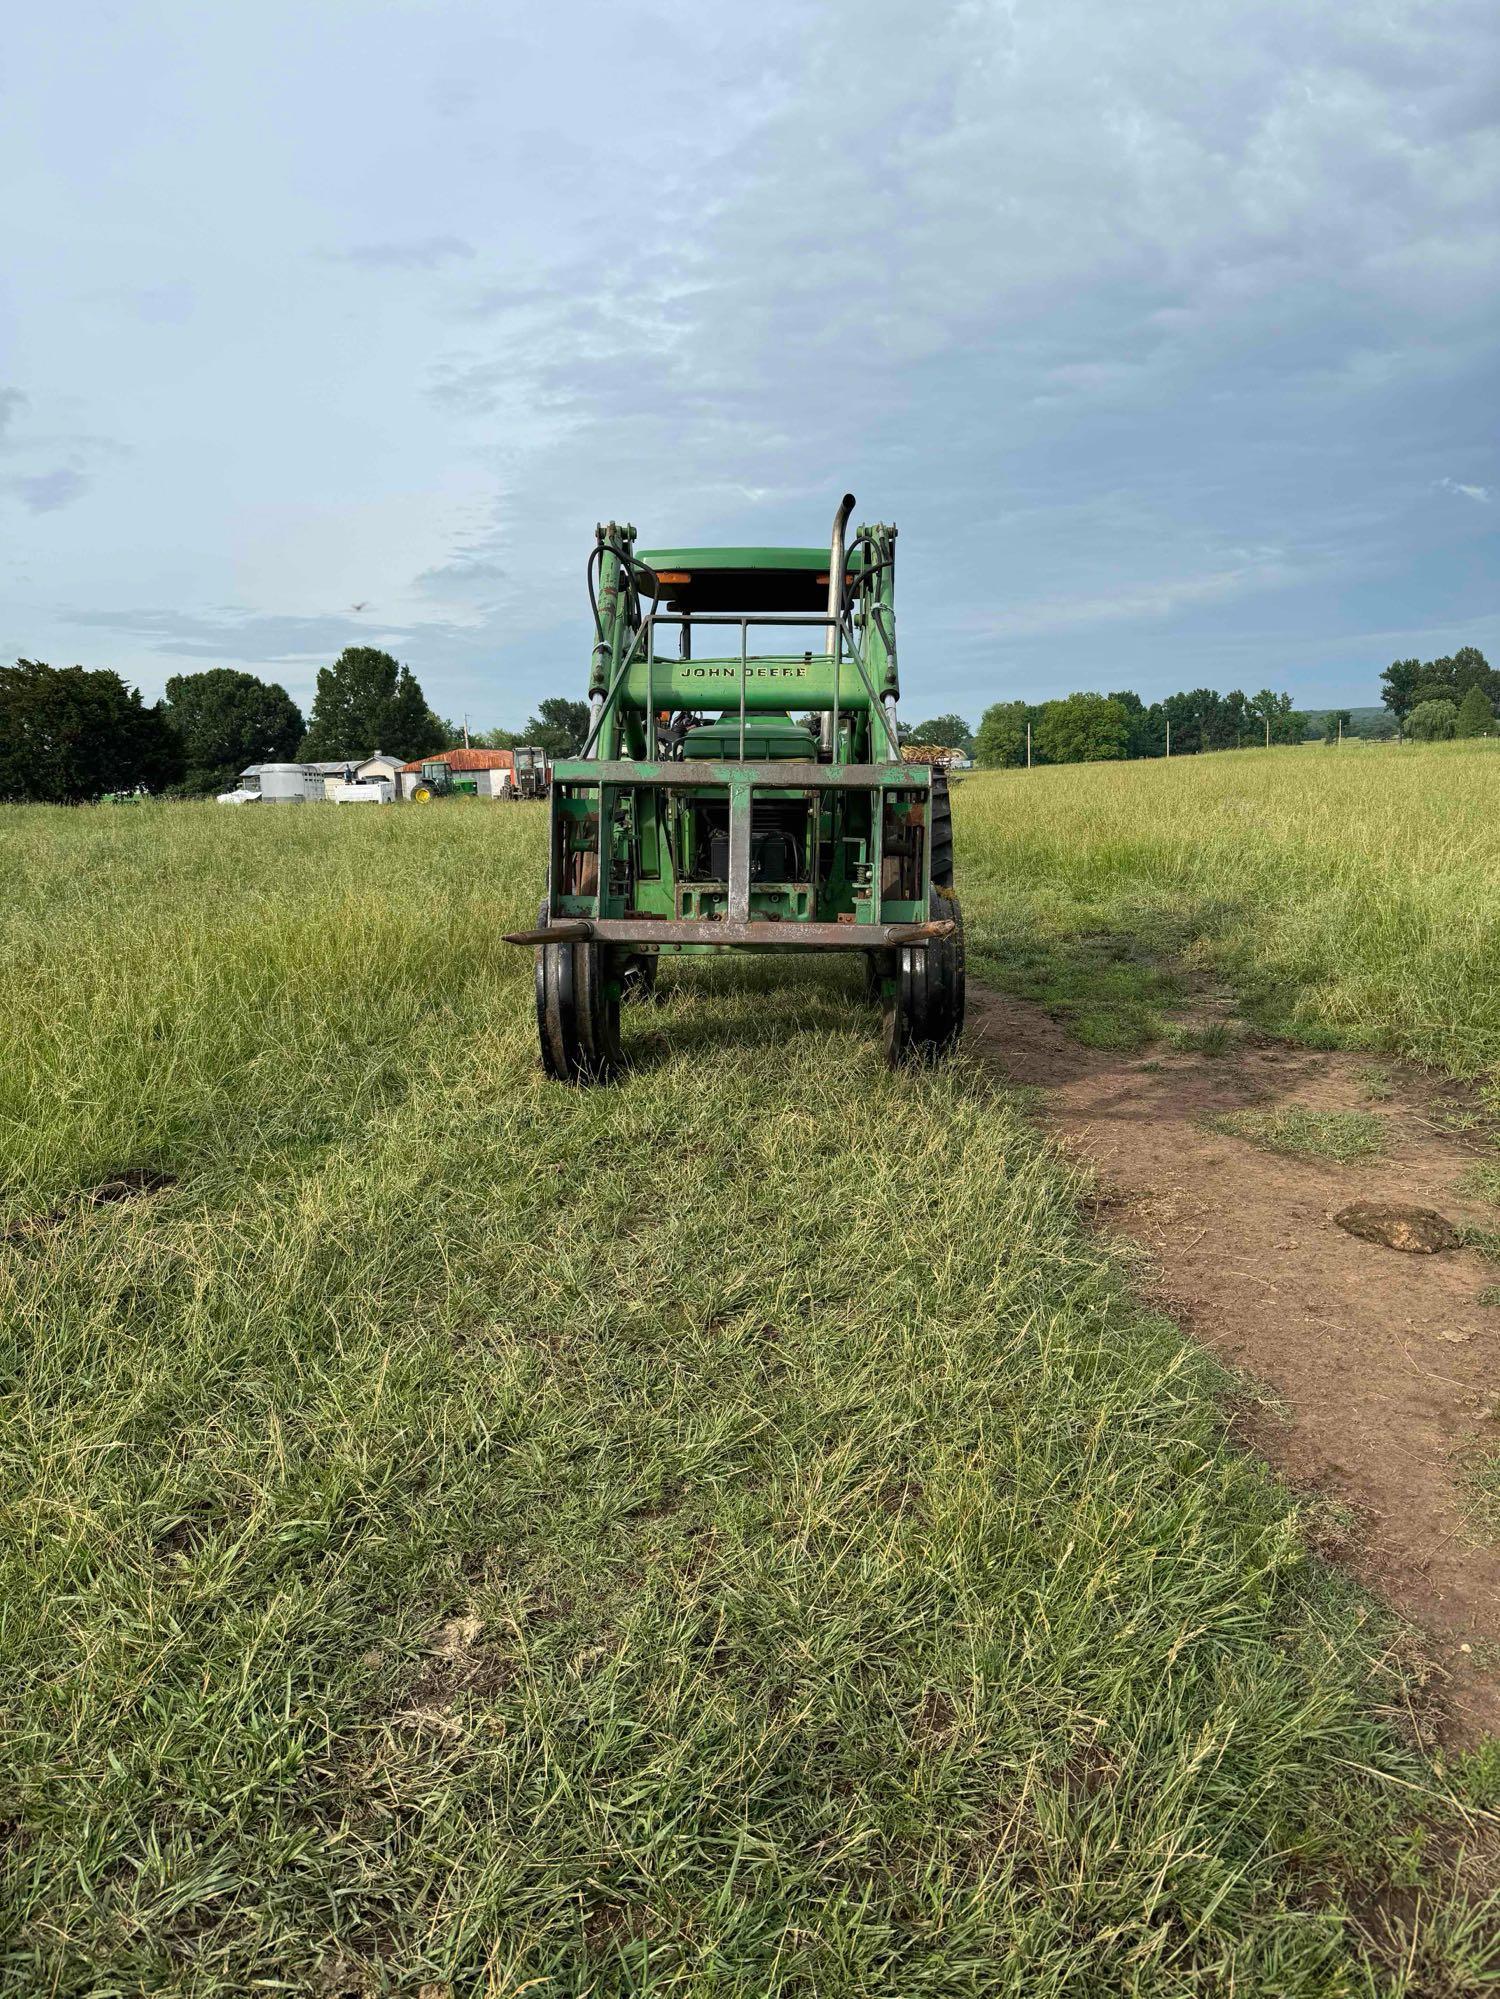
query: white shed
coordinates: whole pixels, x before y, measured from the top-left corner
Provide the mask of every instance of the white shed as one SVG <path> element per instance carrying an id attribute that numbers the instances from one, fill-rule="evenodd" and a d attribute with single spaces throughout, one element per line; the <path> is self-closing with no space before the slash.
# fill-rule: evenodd
<path id="1" fill-rule="evenodd" d="M 361 783 L 380 781 L 389 781 L 394 795 L 403 763 L 401 758 L 377 751 L 354 766 L 355 781 Z"/>

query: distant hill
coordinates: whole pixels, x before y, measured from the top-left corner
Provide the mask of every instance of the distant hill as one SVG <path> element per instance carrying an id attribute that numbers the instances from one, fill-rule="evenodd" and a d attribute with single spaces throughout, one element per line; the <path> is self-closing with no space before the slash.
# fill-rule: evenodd
<path id="1" fill-rule="evenodd" d="M 1383 706 L 1350 707 L 1349 712 L 1351 719 L 1346 732 L 1356 736 L 1394 732 L 1394 723 L 1389 711 Z M 1305 739 L 1320 739 L 1324 733 L 1325 720 L 1329 709 L 1303 711 L 1307 718 Z"/>

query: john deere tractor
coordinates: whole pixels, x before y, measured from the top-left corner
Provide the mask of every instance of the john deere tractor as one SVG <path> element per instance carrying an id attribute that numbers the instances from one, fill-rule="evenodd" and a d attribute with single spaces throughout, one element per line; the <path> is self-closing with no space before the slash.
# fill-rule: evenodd
<path id="1" fill-rule="evenodd" d="M 587 570 L 595 634 L 589 685 L 590 728 L 582 754 L 552 766 L 549 884 L 536 929 L 511 934 L 507 942 L 535 947 L 536 1008 L 542 1063 L 551 1077 L 574 1084 L 609 1080 L 621 1069 L 620 1002 L 650 992 L 659 958 L 725 951 L 841 951 L 862 955 L 868 992 L 885 1004 L 887 1053 L 894 1063 L 931 1062 L 953 1049 L 964 1023 L 965 972 L 946 775 L 941 768 L 902 762 L 895 715 L 898 681 L 894 603 L 895 527 L 848 527 L 855 500 L 844 496 L 828 547 L 637 549 L 633 526 L 599 526 Z M 791 651 L 760 651 L 755 643 L 772 630 Z"/>
<path id="2" fill-rule="evenodd" d="M 411 802 L 424 804 L 445 796 L 474 795 L 477 791 L 477 777 L 472 773 L 455 774 L 447 759 L 429 759 L 422 763 L 418 782 L 411 792 Z"/>

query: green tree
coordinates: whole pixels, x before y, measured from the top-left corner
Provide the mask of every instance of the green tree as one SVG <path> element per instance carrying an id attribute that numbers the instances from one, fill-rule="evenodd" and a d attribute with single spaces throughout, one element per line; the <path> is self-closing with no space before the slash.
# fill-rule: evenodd
<path id="1" fill-rule="evenodd" d="M 1046 762 L 1057 764 L 1121 759 L 1125 755 L 1130 733 L 1128 713 L 1118 701 L 1102 694 L 1081 692 L 1045 704 L 1034 730 L 1034 743 Z"/>
<path id="2" fill-rule="evenodd" d="M 230 789 L 238 775 L 250 762 L 288 760 L 295 756 L 306 727 L 301 712 L 280 684 L 267 684 L 250 673 L 224 667 L 167 679 L 165 716 L 181 741 L 185 766 L 182 788 L 196 795 Z"/>
<path id="3" fill-rule="evenodd" d="M 977 764 L 985 768 L 1013 767 L 1026 764 L 1026 726 L 1033 713 L 1023 701 L 993 703 L 983 714 L 975 740 L 974 757 Z"/>
<path id="4" fill-rule="evenodd" d="M 1108 699 L 1118 703 L 1126 713 L 1129 731 L 1125 755 L 1131 759 L 1158 757 L 1165 752 L 1165 724 L 1164 711 L 1160 703 L 1153 704 L 1148 708 L 1133 690 L 1119 690 L 1110 692 Z"/>
<path id="5" fill-rule="evenodd" d="M 913 726 L 908 739 L 915 743 L 958 750 L 968 757 L 973 755 L 975 738 L 967 723 L 958 714 L 945 714 Z"/>
<path id="6" fill-rule="evenodd" d="M 586 701 L 552 697 L 541 702 L 536 713 L 527 723 L 520 742 L 541 746 L 550 758 L 576 756 L 582 748 L 587 738 L 589 723 L 589 709 Z"/>
<path id="7" fill-rule="evenodd" d="M 1382 695 L 1383 703 L 1395 719 L 1399 734 L 1404 734 L 1407 718 L 1415 705 L 1415 691 L 1423 671 L 1421 662 L 1414 658 L 1394 661 L 1381 675 Z"/>
<path id="8" fill-rule="evenodd" d="M 43 662 L 19 659 L 13 668 L 0 668 L 0 800 L 73 804 L 95 799 L 108 791 L 144 788 L 157 791 L 178 780 L 183 767 L 181 747 L 159 704 L 150 706 L 112 670 L 55 669 Z"/>
<path id="9" fill-rule="evenodd" d="M 1272 744 L 1300 743 L 1306 732 L 1306 717 L 1293 709 L 1291 695 L 1264 688 L 1247 701 L 1247 714 L 1251 717 L 1263 744 L 1268 736 Z"/>
<path id="10" fill-rule="evenodd" d="M 478 746 L 498 750 L 512 749 L 525 741 L 524 737 L 516 731 L 495 727 L 475 737 L 474 741 Z"/>
<path id="11" fill-rule="evenodd" d="M 1398 732 L 1394 718 L 1387 713 L 1367 712 L 1357 718 L 1350 733 L 1362 740 L 1381 742 L 1395 740 Z"/>
<path id="12" fill-rule="evenodd" d="M 1495 711 L 1482 686 L 1476 682 L 1470 685 L 1457 709 L 1455 732 L 1458 737 L 1468 739 L 1495 734 Z"/>
<path id="13" fill-rule="evenodd" d="M 332 667 L 320 669 L 309 726 L 299 753 L 309 760 L 359 759 L 381 750 L 407 760 L 429 755 L 448 745 L 443 726 L 428 707 L 420 687 L 409 669 L 383 650 L 354 646 L 343 651 Z"/>
<path id="14" fill-rule="evenodd" d="M 1493 708 L 1500 707 L 1500 671 L 1491 667 L 1483 654 L 1477 647 L 1467 646 L 1459 649 L 1452 657 L 1454 692 L 1461 698 L 1473 686 L 1478 684 Z"/>
<path id="15" fill-rule="evenodd" d="M 1215 697 L 1214 705 L 1205 716 L 1205 747 L 1215 749 L 1238 749 L 1253 740 L 1256 724 L 1250 701 L 1241 690 L 1236 689 L 1222 697 Z"/>
<path id="16" fill-rule="evenodd" d="M 1206 747 L 1205 724 L 1212 716 L 1219 702 L 1219 696 L 1211 689 L 1201 688 L 1167 696 L 1163 703 L 1164 723 L 1170 723 L 1170 747 L 1173 755 L 1196 753 Z"/>
<path id="17" fill-rule="evenodd" d="M 1429 742 L 1452 739 L 1456 733 L 1458 713 L 1456 705 L 1449 699 L 1435 699 L 1420 703 L 1412 709 L 1407 719 L 1407 730 L 1413 739 L 1420 742 Z"/>
<path id="18" fill-rule="evenodd" d="M 1348 708 L 1329 710 L 1323 718 L 1323 740 L 1336 744 L 1341 737 L 1351 734 L 1352 714 Z"/>

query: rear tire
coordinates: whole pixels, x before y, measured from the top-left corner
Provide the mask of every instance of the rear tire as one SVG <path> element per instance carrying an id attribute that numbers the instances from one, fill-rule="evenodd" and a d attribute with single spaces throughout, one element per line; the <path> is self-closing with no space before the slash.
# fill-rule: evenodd
<path id="1" fill-rule="evenodd" d="M 928 1066 L 951 1054 L 961 1036 L 966 1010 L 966 971 L 961 909 L 953 891 L 934 886 L 929 903 L 931 918 L 952 920 L 956 927 L 951 936 L 920 945 L 904 946 L 898 951 L 894 995 L 886 1016 L 886 1051 L 892 1066 Z"/>

